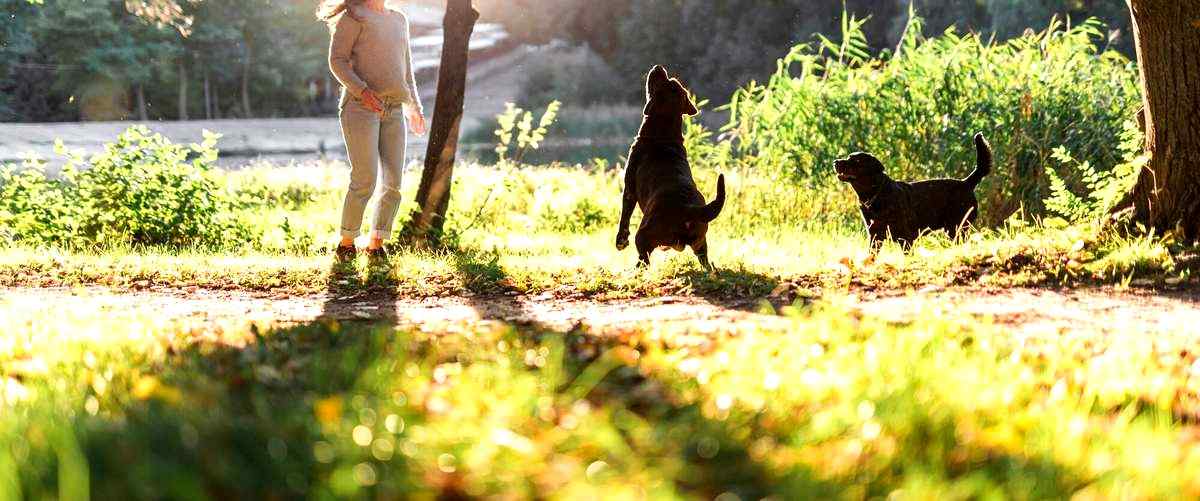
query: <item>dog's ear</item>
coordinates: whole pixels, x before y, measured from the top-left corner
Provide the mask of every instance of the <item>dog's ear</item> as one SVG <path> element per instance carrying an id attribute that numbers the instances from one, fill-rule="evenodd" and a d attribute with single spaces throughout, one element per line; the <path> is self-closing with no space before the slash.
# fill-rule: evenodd
<path id="1" fill-rule="evenodd" d="M 696 116 L 699 112 L 693 101 L 690 93 L 678 78 L 671 78 L 670 82 L 673 91 L 676 95 L 679 101 L 678 108 L 680 114 L 688 116 Z"/>
<path id="2" fill-rule="evenodd" d="M 683 110 L 682 114 L 689 116 L 695 116 L 699 114 L 699 111 L 694 102 L 689 92 L 680 83 L 680 87 L 682 91 L 681 95 L 683 100 Z"/>

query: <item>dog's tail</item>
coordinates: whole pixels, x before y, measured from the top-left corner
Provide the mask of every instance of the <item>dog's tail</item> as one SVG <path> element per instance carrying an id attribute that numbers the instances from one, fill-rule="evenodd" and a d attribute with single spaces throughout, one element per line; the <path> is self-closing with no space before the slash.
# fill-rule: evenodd
<path id="1" fill-rule="evenodd" d="M 991 172 L 993 161 L 992 151 L 990 145 L 982 133 L 977 133 L 974 138 L 977 152 L 977 168 L 962 182 L 967 183 L 973 190 Z"/>
<path id="2" fill-rule="evenodd" d="M 696 212 L 694 218 L 702 221 L 706 223 L 710 222 L 716 219 L 722 211 L 726 197 L 726 193 L 724 176 L 722 173 L 718 179 L 717 194 L 713 201 L 706 205 L 702 206 L 696 208 Z"/>

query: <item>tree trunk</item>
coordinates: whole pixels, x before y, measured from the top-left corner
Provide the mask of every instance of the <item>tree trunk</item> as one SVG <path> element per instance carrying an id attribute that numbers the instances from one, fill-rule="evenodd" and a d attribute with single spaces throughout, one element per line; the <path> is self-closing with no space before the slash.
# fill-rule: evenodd
<path id="1" fill-rule="evenodd" d="M 450 197 L 450 190 L 464 105 L 467 69 L 469 58 L 469 43 L 479 14 L 473 7 L 470 0 L 448 0 L 444 20 L 444 40 L 438 79 L 436 100 L 423 173 L 416 199 L 419 211 L 408 225 L 412 237 L 425 238 L 442 231 Z"/>
<path id="2" fill-rule="evenodd" d="M 178 61 L 179 90 L 178 113 L 178 119 L 185 121 L 189 119 L 188 114 L 188 75 L 186 61 L 186 55 Z"/>
<path id="3" fill-rule="evenodd" d="M 244 64 L 241 83 L 242 105 L 244 118 L 252 118 L 252 113 L 250 91 L 250 80 L 253 63 L 253 34 L 248 30 L 244 32 Z"/>
<path id="4" fill-rule="evenodd" d="M 219 92 L 220 88 L 219 82 L 218 85 L 212 85 L 212 94 L 213 100 L 212 104 L 213 108 L 213 119 L 222 119 L 222 114 L 220 96 Z"/>
<path id="5" fill-rule="evenodd" d="M 211 83 L 208 69 L 205 67 L 203 78 L 203 90 L 204 98 L 205 120 L 213 120 L 213 108 L 211 96 Z"/>
<path id="6" fill-rule="evenodd" d="M 144 90 L 144 85 L 139 83 L 136 87 L 135 91 L 137 103 L 137 108 L 138 116 L 140 121 L 148 121 L 148 116 L 147 107 Z"/>
<path id="7" fill-rule="evenodd" d="M 1134 23 L 1134 34 L 1144 96 L 1144 112 L 1148 165 L 1141 173 L 1132 194 L 1127 200 L 1132 206 L 1133 221 L 1159 233 L 1180 230 L 1179 236 L 1192 241 L 1200 237 L 1200 0 L 1128 0 Z"/>

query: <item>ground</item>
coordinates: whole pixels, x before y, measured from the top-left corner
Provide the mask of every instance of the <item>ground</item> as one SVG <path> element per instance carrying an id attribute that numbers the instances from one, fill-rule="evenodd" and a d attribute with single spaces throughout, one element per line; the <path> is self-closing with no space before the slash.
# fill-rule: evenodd
<path id="1" fill-rule="evenodd" d="M 559 297 L 549 292 L 536 295 L 482 295 L 399 298 L 375 292 L 303 295 L 256 293 L 241 291 L 158 288 L 136 292 L 90 287 L 74 288 L 10 288 L 0 291 L 0 300 L 16 304 L 55 304 L 65 308 L 87 304 L 113 310 L 147 310 L 172 318 L 195 318 L 211 321 L 234 318 L 260 319 L 274 323 L 306 323 L 325 318 L 344 320 L 379 320 L 420 328 L 491 321 L 542 326 L 565 333 L 580 328 L 592 333 L 619 332 L 643 324 L 671 324 L 679 330 L 735 329 L 739 323 L 770 325 L 776 318 L 770 298 L 717 301 L 689 295 L 605 301 Z M 913 322 L 921 304 L 933 304 L 991 321 L 1016 335 L 1057 336 L 1075 334 L 1101 335 L 1114 331 L 1157 332 L 1189 325 L 1200 325 L 1200 295 L 1194 291 L 1173 293 L 1149 290 L 1118 291 L 1110 287 L 1071 289 L 1029 288 L 933 287 L 916 291 L 890 291 L 853 294 L 846 299 L 853 311 L 898 323 Z"/>

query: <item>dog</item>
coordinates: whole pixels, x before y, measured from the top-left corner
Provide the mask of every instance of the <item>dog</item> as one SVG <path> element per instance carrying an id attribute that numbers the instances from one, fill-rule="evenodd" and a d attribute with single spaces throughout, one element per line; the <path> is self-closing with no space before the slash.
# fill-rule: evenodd
<path id="1" fill-rule="evenodd" d="M 978 202 L 974 192 L 978 185 L 991 171 L 993 158 L 991 147 L 981 132 L 974 137 L 977 155 L 976 169 L 965 179 L 937 179 L 911 183 L 894 181 L 885 173 L 883 164 L 872 154 L 859 152 L 833 162 L 838 180 L 851 184 L 859 200 L 861 212 L 871 241 L 872 250 L 876 250 L 888 239 L 895 240 L 907 250 L 924 231 L 944 230 L 954 239 L 965 226 L 973 225 L 978 214 Z"/>
<path id="2" fill-rule="evenodd" d="M 635 205 L 641 208 L 643 216 L 635 238 L 640 266 L 648 265 L 651 253 L 657 248 L 672 248 L 678 251 L 690 246 L 704 268 L 711 271 L 713 267 L 709 259 L 706 236 L 709 224 L 718 217 L 724 206 L 726 194 L 723 174 L 718 178 L 716 198 L 710 203 L 706 203 L 693 178 L 683 137 L 683 117 L 697 115 L 698 111 L 679 79 L 670 78 L 664 66 L 656 66 L 648 73 L 646 87 L 647 102 L 641 127 L 628 155 L 620 221 L 616 241 L 617 250 L 622 250 L 628 246 L 630 221 Z"/>

